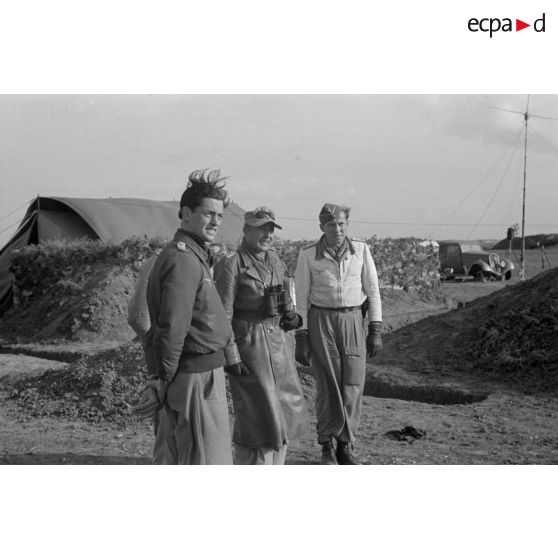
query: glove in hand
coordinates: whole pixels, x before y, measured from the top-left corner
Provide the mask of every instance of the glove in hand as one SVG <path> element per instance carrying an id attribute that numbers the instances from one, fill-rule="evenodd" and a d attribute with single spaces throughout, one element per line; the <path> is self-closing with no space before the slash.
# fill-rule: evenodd
<path id="1" fill-rule="evenodd" d="M 301 364 L 306 366 L 310 366 L 311 362 L 311 357 L 309 341 L 308 330 L 298 330 L 295 334 L 296 345 L 295 348 L 295 360 Z"/>
<path id="2" fill-rule="evenodd" d="M 369 331 L 366 340 L 367 352 L 370 357 L 378 356 L 383 349 L 383 346 L 381 336 L 382 322 L 369 322 Z"/>
<path id="3" fill-rule="evenodd" d="M 238 363 L 231 364 L 224 367 L 225 372 L 231 375 L 238 376 L 245 376 L 250 375 L 250 370 L 241 362 L 236 362 Z"/>
<path id="4" fill-rule="evenodd" d="M 145 387 L 137 404 L 132 407 L 132 412 L 142 419 L 152 418 L 162 406 L 159 394 L 160 389 L 158 384 L 164 382 L 156 381 L 150 381 Z"/>
<path id="5" fill-rule="evenodd" d="M 298 314 L 294 312 L 288 312 L 283 315 L 283 317 L 281 322 L 281 326 L 284 331 L 288 331 L 299 328 L 302 324 L 302 317 Z"/>
<path id="6" fill-rule="evenodd" d="M 243 376 L 250 375 L 250 370 L 242 363 L 238 349 L 236 343 L 232 342 L 225 348 L 225 365 L 224 369 L 226 373 L 235 376 Z"/>

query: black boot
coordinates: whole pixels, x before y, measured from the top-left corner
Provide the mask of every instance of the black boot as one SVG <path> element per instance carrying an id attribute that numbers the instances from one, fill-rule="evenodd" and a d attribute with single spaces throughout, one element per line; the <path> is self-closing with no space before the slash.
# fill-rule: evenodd
<path id="1" fill-rule="evenodd" d="M 336 465 L 337 461 L 335 457 L 333 445 L 331 441 L 321 443 L 322 448 L 321 459 L 321 465 Z"/>
<path id="2" fill-rule="evenodd" d="M 350 445 L 346 442 L 338 441 L 337 445 L 336 454 L 337 462 L 341 465 L 359 465 L 361 464 L 356 457 L 352 455 Z"/>

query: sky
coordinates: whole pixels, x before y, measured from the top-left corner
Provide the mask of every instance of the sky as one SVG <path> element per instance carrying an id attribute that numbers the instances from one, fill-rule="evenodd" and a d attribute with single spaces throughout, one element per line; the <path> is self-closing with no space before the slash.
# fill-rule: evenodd
<path id="1" fill-rule="evenodd" d="M 191 169 L 219 168 L 228 179 L 229 197 L 246 210 L 262 205 L 272 207 L 284 228 L 279 236 L 292 240 L 317 238 L 320 233 L 316 216 L 325 201 L 351 206 L 350 235 L 361 237 L 480 238 L 504 238 L 507 226 L 521 222 L 524 152 L 524 114 L 528 95 L 447 94 L 291 95 L 132 95 L 0 94 L 0 246 L 12 236 L 28 204 L 36 195 L 78 197 L 136 197 L 162 200 L 179 199 Z M 558 95 L 530 95 L 527 159 L 526 234 L 558 232 L 558 187 Z"/>

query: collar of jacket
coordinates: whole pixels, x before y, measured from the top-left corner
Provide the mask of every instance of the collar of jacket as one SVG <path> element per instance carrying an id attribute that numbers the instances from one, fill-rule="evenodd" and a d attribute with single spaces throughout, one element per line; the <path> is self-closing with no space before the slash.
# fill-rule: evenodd
<path id="1" fill-rule="evenodd" d="M 250 254 L 250 251 L 243 241 L 238 249 L 238 253 L 240 257 L 243 266 L 246 270 L 246 272 L 249 276 L 258 281 L 264 283 L 255 266 L 259 264 L 263 267 L 267 267 L 270 272 L 271 270 L 271 279 L 272 283 L 277 274 L 275 263 L 270 251 L 266 252 L 265 262 L 261 262 L 256 258 Z"/>
<path id="2" fill-rule="evenodd" d="M 325 238 L 325 234 L 320 237 L 320 238 L 316 246 L 315 259 L 317 260 L 322 258 L 326 256 L 327 252 L 327 244 Z M 347 235 L 344 240 L 344 243 L 346 243 L 348 248 L 351 255 L 355 253 L 355 249 L 353 244 L 350 238 Z"/>
<path id="3" fill-rule="evenodd" d="M 176 232 L 173 239 L 173 243 L 179 242 L 183 242 L 199 256 L 205 262 L 209 263 L 209 253 L 206 247 L 206 243 L 200 239 L 196 236 L 185 230 L 180 227 Z"/>

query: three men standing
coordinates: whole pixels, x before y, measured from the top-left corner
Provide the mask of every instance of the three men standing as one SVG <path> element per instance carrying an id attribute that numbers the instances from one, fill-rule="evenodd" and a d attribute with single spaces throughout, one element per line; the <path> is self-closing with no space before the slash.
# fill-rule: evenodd
<path id="1" fill-rule="evenodd" d="M 300 251 L 295 274 L 297 309 L 304 324 L 296 333 L 296 360 L 305 365 L 312 363 L 317 387 L 316 409 L 318 441 L 322 446 L 321 463 L 352 465 L 359 463 L 351 451 L 359 427 L 366 370 L 366 355 L 375 356 L 382 350 L 381 334 L 382 314 L 377 270 L 366 242 L 348 238 L 347 231 L 350 211 L 349 207 L 326 203 L 319 214 L 320 228 L 323 234 L 317 243 Z M 365 333 L 361 306 L 367 300 L 369 317 L 368 334 Z M 338 442 L 334 450 L 333 440 Z"/>
<path id="2" fill-rule="evenodd" d="M 306 431 L 308 422 L 304 398 L 285 331 L 297 328 L 295 358 L 303 365 L 313 364 L 317 387 L 316 410 L 318 436 L 324 464 L 359 464 L 351 451 L 359 427 L 366 368 L 366 353 L 373 357 L 381 351 L 382 310 L 376 268 L 366 242 L 346 237 L 350 208 L 326 203 L 319 214 L 322 236 L 317 243 L 299 252 L 295 277 L 297 306 L 295 314 L 283 263 L 270 245 L 275 228 L 281 228 L 270 209 L 262 207 L 245 214 L 244 238 L 239 250 L 216 266 L 214 284 L 209 249 L 221 223 L 228 196 L 218 172 L 193 171 L 180 202 L 180 226 L 172 242 L 158 256 L 149 275 L 147 298 L 151 328 L 144 339 L 144 347 L 154 373 L 134 411 L 145 418 L 159 412 L 153 462 L 163 464 L 233 464 L 224 372 L 228 372 L 235 413 L 233 438 L 236 464 L 284 464 L 288 442 L 299 437 Z M 368 335 L 364 331 L 362 303 L 369 303 Z"/>

